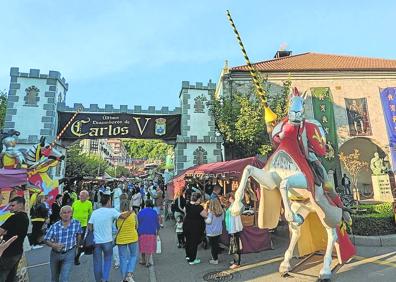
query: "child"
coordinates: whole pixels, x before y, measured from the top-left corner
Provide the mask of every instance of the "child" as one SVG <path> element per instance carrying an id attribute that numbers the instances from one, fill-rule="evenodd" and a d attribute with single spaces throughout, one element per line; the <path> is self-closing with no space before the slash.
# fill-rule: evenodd
<path id="1" fill-rule="evenodd" d="M 185 243 L 184 241 L 183 224 L 183 218 L 182 216 L 178 216 L 176 220 L 176 232 L 178 240 L 178 242 L 177 247 L 180 248 L 184 247 Z"/>

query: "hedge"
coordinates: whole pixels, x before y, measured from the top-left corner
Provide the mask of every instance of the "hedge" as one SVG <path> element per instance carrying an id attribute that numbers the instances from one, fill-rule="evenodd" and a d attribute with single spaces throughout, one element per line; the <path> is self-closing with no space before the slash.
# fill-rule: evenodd
<path id="1" fill-rule="evenodd" d="M 367 204 L 363 205 L 359 205 L 358 209 L 362 211 L 362 213 L 352 214 L 352 221 L 353 219 L 352 230 L 353 234 L 358 235 L 370 236 L 371 235 L 383 235 L 392 234 L 396 233 L 395 216 L 393 212 L 392 203 L 382 203 L 384 204 L 369 205 Z"/>

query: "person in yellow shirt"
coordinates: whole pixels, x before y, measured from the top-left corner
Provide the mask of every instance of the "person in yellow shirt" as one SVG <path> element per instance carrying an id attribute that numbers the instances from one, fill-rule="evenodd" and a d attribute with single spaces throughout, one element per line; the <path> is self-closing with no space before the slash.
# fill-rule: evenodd
<path id="1" fill-rule="evenodd" d="M 93 209 L 91 201 L 88 200 L 89 196 L 89 194 L 87 190 L 82 190 L 79 195 L 79 200 L 73 202 L 72 208 L 73 210 L 73 219 L 79 221 L 83 230 L 82 238 L 84 238 L 85 233 L 89 218 L 91 216 Z M 82 248 L 78 248 L 77 253 L 75 257 L 75 262 L 74 260 L 75 265 L 79 265 L 80 264 L 79 259 L 82 252 Z"/>
<path id="2" fill-rule="evenodd" d="M 135 270 L 137 260 L 138 252 L 138 239 L 137 226 L 138 228 L 137 215 L 133 212 L 125 219 L 119 218 L 116 223 L 117 229 L 117 234 L 115 238 L 115 241 L 118 247 L 119 254 L 120 260 L 120 270 L 124 281 L 133 282 L 133 274 Z M 130 202 L 127 200 L 123 200 L 120 205 L 121 209 L 121 212 L 125 212 L 130 211 Z"/>

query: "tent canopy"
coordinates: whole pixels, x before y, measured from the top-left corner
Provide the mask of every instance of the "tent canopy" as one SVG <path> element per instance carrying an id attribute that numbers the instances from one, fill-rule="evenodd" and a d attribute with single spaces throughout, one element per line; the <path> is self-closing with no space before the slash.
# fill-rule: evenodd
<path id="1" fill-rule="evenodd" d="M 205 177 L 212 178 L 216 178 L 220 177 L 233 179 L 240 180 L 244 169 L 247 165 L 251 165 L 260 168 L 264 167 L 265 162 L 261 160 L 257 157 L 250 157 L 243 159 L 235 160 L 197 165 L 183 171 L 175 177 L 173 179 L 168 185 L 168 189 L 173 190 L 173 194 L 175 195 L 185 187 L 186 183 L 185 178 L 192 177 L 196 177 L 201 178 Z"/>

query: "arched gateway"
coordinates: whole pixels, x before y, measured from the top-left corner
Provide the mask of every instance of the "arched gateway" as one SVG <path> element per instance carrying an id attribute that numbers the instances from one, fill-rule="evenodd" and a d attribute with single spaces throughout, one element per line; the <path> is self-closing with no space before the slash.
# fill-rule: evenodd
<path id="1" fill-rule="evenodd" d="M 68 144 L 79 139 L 126 138 L 161 139 L 168 143 L 175 145 L 175 167 L 177 172 L 199 163 L 221 161 L 221 137 L 215 135 L 215 126 L 213 117 L 207 107 L 207 103 L 213 96 L 216 85 L 210 81 L 206 86 L 202 83 L 191 84 L 187 81 L 183 81 L 179 95 L 180 107 L 170 110 L 167 106 L 157 110 L 153 105 L 143 110 L 141 106 L 134 106 L 132 110 L 126 104 L 116 108 L 111 104 L 106 104 L 104 108 L 100 108 L 97 104 L 92 104 L 88 107 L 77 103 L 72 107 L 66 105 L 68 84 L 58 71 L 51 71 L 47 74 L 41 74 L 39 69 L 31 69 L 28 73 L 20 72 L 18 67 L 12 67 L 10 71 L 11 80 L 8 95 L 8 101 L 4 127 L 5 130 L 15 129 L 21 132 L 18 141 L 18 146 L 27 148 L 37 143 L 41 136 L 45 136 L 49 140 L 54 140 L 57 134 L 77 110 L 82 109 L 64 133 L 57 147 L 64 152 Z M 59 178 L 64 175 L 65 168 L 64 163 L 54 176 Z M 197 157 L 197 151 L 202 157 Z"/>

